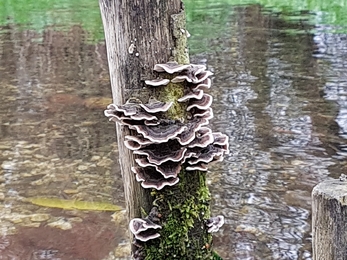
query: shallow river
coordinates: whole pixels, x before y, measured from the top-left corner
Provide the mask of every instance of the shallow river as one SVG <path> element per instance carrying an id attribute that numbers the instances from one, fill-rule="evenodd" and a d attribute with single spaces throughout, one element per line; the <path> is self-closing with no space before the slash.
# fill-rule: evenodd
<path id="1" fill-rule="evenodd" d="M 322 13 L 305 11 L 284 13 L 258 5 L 238 6 L 215 4 L 188 12 L 189 28 L 192 34 L 190 45 L 192 61 L 206 64 L 213 73 L 214 118 L 212 124 L 213 130 L 227 133 L 230 138 L 230 155 L 210 171 L 208 178 L 213 198 L 212 212 L 226 216 L 225 226 L 214 236 L 216 250 L 225 260 L 278 259 L 311 259 L 311 190 L 319 181 L 338 177 L 346 168 L 347 144 L 347 38 L 346 29 L 321 22 Z M 92 29 L 78 14 L 87 12 L 98 18 L 98 6 L 94 4 L 71 8 L 63 5 L 56 10 L 41 10 L 29 5 L 32 15 L 42 15 L 42 24 L 30 18 L 15 20 L 13 9 L 8 8 L 8 21 L 0 27 L 0 198 L 0 260 L 35 259 L 75 260 L 128 259 L 126 224 L 123 211 L 72 210 L 39 206 L 36 197 L 57 198 L 70 201 L 84 200 L 97 209 L 101 201 L 124 207 L 124 202 L 114 127 L 103 115 L 103 109 L 111 100 L 105 45 L 98 35 L 102 34 L 101 23 Z"/>

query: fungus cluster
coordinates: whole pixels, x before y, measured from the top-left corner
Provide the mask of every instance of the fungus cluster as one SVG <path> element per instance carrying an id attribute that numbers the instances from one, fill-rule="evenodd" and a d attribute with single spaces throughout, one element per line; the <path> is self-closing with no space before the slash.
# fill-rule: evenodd
<path id="1" fill-rule="evenodd" d="M 130 221 L 129 226 L 130 231 L 134 234 L 135 238 L 140 241 L 145 242 L 151 239 L 158 238 L 160 235 L 157 229 L 161 229 L 161 226 L 157 224 L 160 220 L 158 216 L 159 215 L 158 211 L 156 207 L 153 207 L 149 215 L 145 218 L 144 219 L 140 218 L 135 218 Z"/>
<path id="2" fill-rule="evenodd" d="M 213 116 L 211 106 L 213 97 L 203 92 L 211 87 L 211 81 L 209 77 L 213 74 L 203 65 L 190 64 L 186 65 L 180 65 L 175 62 L 170 62 L 163 64 L 156 64 L 153 69 L 163 77 L 144 81 L 146 85 L 153 88 L 164 87 L 169 84 L 184 86 L 184 94 L 176 100 L 186 108 L 187 119 L 182 121 L 168 118 L 168 111 L 172 106 L 174 102 L 162 102 L 151 97 L 146 104 L 136 99 L 130 99 L 123 105 L 110 104 L 105 111 L 105 115 L 110 120 L 126 126 L 133 131 L 134 135 L 125 136 L 125 146 L 136 154 L 136 165 L 131 169 L 143 188 L 151 188 L 160 190 L 167 186 L 171 186 L 179 183 L 179 173 L 184 169 L 189 175 L 189 171 L 207 171 L 210 163 L 223 160 L 224 155 L 229 153 L 228 138 L 225 134 L 214 132 L 208 127 L 209 121 Z M 156 231 L 160 226 L 143 219 L 132 219 L 130 228 L 136 239 L 144 241 L 160 236 Z M 214 232 L 217 228 L 213 221 L 205 222 L 210 232 Z M 151 235 L 143 239 L 144 228 L 151 228 Z M 223 219 L 217 223 L 224 223 Z"/>
<path id="3" fill-rule="evenodd" d="M 125 136 L 125 146 L 138 156 L 136 160 L 137 166 L 131 168 L 136 176 L 136 180 L 140 182 L 143 188 L 153 188 L 159 190 L 165 187 L 177 184 L 179 180 L 179 173 L 183 167 L 187 171 L 207 171 L 210 162 L 223 160 L 223 156 L 228 153 L 228 137 L 220 132 L 215 133 L 207 126 L 213 115 L 211 107 L 213 97 L 203 92 L 211 87 L 211 81 L 208 77 L 213 74 L 204 66 L 192 64 L 180 65 L 175 62 L 169 62 L 164 64 L 155 64 L 154 70 L 165 75 L 174 74 L 171 80 L 166 78 L 160 78 L 144 81 L 148 86 L 157 87 L 166 85 L 170 83 L 183 83 L 185 87 L 185 93 L 177 101 L 186 103 L 186 108 L 189 119 L 185 122 L 167 119 L 166 114 L 174 102 L 165 103 L 152 98 L 147 103 L 143 103 L 133 98 L 123 105 L 110 104 L 105 111 L 105 115 L 111 120 L 127 126 L 136 132 L 136 135 Z"/>
<path id="4" fill-rule="evenodd" d="M 205 223 L 208 228 L 208 233 L 218 232 L 219 228 L 223 226 L 224 222 L 224 216 L 220 215 L 211 218 L 206 221 L 206 223 Z"/>
<path id="5" fill-rule="evenodd" d="M 142 242 L 146 242 L 149 240 L 154 239 L 160 237 L 160 235 L 157 230 L 162 228 L 158 223 L 160 222 L 160 215 L 158 211 L 157 207 L 153 207 L 150 212 L 146 218 L 135 218 L 130 221 L 129 226 L 130 231 L 132 232 L 135 238 L 134 244 L 137 248 L 133 255 L 133 259 L 140 260 L 144 259 L 144 253 Z"/>

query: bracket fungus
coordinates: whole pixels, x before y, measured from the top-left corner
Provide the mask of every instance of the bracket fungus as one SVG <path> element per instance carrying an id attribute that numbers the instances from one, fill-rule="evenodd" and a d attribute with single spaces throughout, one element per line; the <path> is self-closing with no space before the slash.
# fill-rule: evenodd
<path id="1" fill-rule="evenodd" d="M 135 218 L 130 221 L 129 225 L 130 231 L 134 234 L 135 238 L 141 241 L 145 242 L 151 239 L 159 238 L 160 234 L 155 230 L 162 227 L 161 226 L 156 224 L 151 221 L 147 219 L 146 219 Z"/>
<path id="2" fill-rule="evenodd" d="M 141 260 L 145 259 L 146 253 L 144 249 L 144 243 L 150 240 L 160 237 L 159 230 L 163 227 L 159 226 L 161 215 L 158 211 L 158 207 L 153 207 L 146 218 L 135 218 L 131 220 L 129 224 L 129 228 L 133 235 L 135 239 L 132 243 L 136 249 L 132 255 L 132 259 Z"/>
<path id="3" fill-rule="evenodd" d="M 190 171 L 207 171 L 209 163 L 222 160 L 225 154 L 229 154 L 228 137 L 221 133 L 215 133 L 208 127 L 209 121 L 213 116 L 211 105 L 213 99 L 211 95 L 204 93 L 204 90 L 209 89 L 212 81 L 207 77 L 213 75 L 204 65 L 188 64 L 182 65 L 175 62 L 169 62 L 161 64 L 155 64 L 154 71 L 161 73 L 159 78 L 145 81 L 146 85 L 152 87 L 165 87 L 171 80 L 172 84 L 183 84 L 185 89 L 182 97 L 177 98 L 177 102 L 186 102 L 187 118 L 186 122 L 175 120 L 169 120 L 166 114 L 174 102 L 162 102 L 151 97 L 146 104 L 133 97 L 123 105 L 110 104 L 105 111 L 105 115 L 112 121 L 125 125 L 136 132 L 136 134 L 125 137 L 125 146 L 132 151 L 137 157 L 135 161 L 138 166 L 131 168 L 143 188 L 153 188 L 159 190 L 167 186 L 172 186 L 179 181 L 179 172 L 183 169 Z M 174 74 L 172 76 L 166 74 Z"/>
<path id="4" fill-rule="evenodd" d="M 213 118 L 213 112 L 211 106 L 213 97 L 203 92 L 211 87 L 211 81 L 208 77 L 214 74 L 203 65 L 190 64 L 182 65 L 172 61 L 164 64 L 156 64 L 153 69 L 161 75 L 156 79 L 144 81 L 147 86 L 158 88 L 155 93 L 169 85 L 169 89 L 178 85 L 185 90 L 179 92 L 181 96 L 169 102 L 163 102 L 151 97 L 146 104 L 133 98 L 123 105 L 110 104 L 104 113 L 109 120 L 126 126 L 132 130 L 131 135 L 125 136 L 124 145 L 134 153 L 136 166 L 130 169 L 135 175 L 136 180 L 141 183 L 142 188 L 160 190 L 178 183 L 180 174 L 189 174 L 181 170 L 207 172 L 211 163 L 223 160 L 225 154 L 229 154 L 229 140 L 227 136 L 219 132 L 213 133 L 209 126 L 209 120 Z M 141 219 L 136 218 L 131 220 L 129 226 L 137 241 L 145 242 L 160 236 L 158 229 L 162 227 L 150 218 Z M 217 231 L 224 224 L 224 216 L 218 216 L 204 221 L 209 233 Z M 185 113 L 186 118 L 175 120 L 170 119 L 170 108 L 179 104 Z"/>
<path id="5" fill-rule="evenodd" d="M 203 117 L 208 120 L 212 119 L 213 117 L 213 113 L 212 108 L 209 108 L 205 110 L 201 110 L 196 108 L 194 108 L 189 112 L 195 117 Z"/>
<path id="6" fill-rule="evenodd" d="M 213 75 L 213 73 L 209 71 L 206 71 L 206 67 L 203 65 L 190 64 L 190 66 L 180 72 L 178 76 L 174 77 L 171 81 L 173 83 L 177 83 L 181 82 L 186 81 L 190 83 L 197 84 L 205 81 L 209 76 Z"/>
<path id="7" fill-rule="evenodd" d="M 181 124 L 177 124 L 165 125 L 160 124 L 158 125 L 153 125 L 155 126 L 147 125 L 132 125 L 128 128 L 133 129 L 137 131 L 137 133 L 141 134 L 146 138 L 153 142 L 154 143 L 164 143 L 176 137 L 180 134 L 185 131 L 187 127 L 186 126 Z"/>
<path id="8" fill-rule="evenodd" d="M 208 169 L 207 164 L 200 162 L 199 163 L 192 165 L 186 167 L 186 170 L 189 171 L 207 171 Z"/>
<path id="9" fill-rule="evenodd" d="M 134 151 L 134 154 L 142 155 L 146 156 L 149 163 L 154 163 L 152 164 L 160 165 L 163 163 L 168 161 L 177 162 L 181 161 L 184 157 L 185 153 L 188 149 L 184 147 L 179 147 L 179 149 L 175 150 L 165 146 L 161 146 L 155 147 L 160 149 L 151 149 L 151 146 L 146 149 L 145 149 Z"/>
<path id="10" fill-rule="evenodd" d="M 151 168 L 149 167 L 154 167 L 158 173 L 159 173 L 166 179 L 172 177 L 176 177 L 181 169 L 181 162 L 172 162 L 168 161 L 164 162 L 159 165 L 154 164 L 147 162 L 149 161 L 145 158 L 137 158 L 135 160 L 140 167 L 146 167 Z"/>
<path id="11" fill-rule="evenodd" d="M 197 89 L 199 90 L 193 90 L 195 91 L 188 89 L 190 90 L 186 91 L 185 95 L 177 100 L 179 102 L 185 102 L 191 99 L 200 99 L 202 98 L 204 94 L 203 90 Z"/>
<path id="12" fill-rule="evenodd" d="M 188 148 L 201 147 L 199 148 L 207 147 L 207 145 L 211 144 L 214 140 L 213 134 L 211 129 L 207 127 L 202 127 L 201 129 L 197 131 L 194 139 L 188 144 Z"/>
<path id="13" fill-rule="evenodd" d="M 166 62 L 168 63 L 160 64 L 156 64 L 154 67 L 154 71 L 161 72 L 166 72 L 170 74 L 177 73 L 177 72 L 181 72 L 186 69 L 190 67 L 190 65 L 181 65 L 176 62 Z"/>
<path id="14" fill-rule="evenodd" d="M 157 230 L 162 228 L 161 226 L 155 223 L 155 222 L 159 222 L 159 217 L 158 219 L 159 214 L 157 208 L 153 207 L 151 211 L 147 217 L 145 218 L 135 218 L 131 220 L 129 224 L 129 228 L 130 230 L 137 240 L 144 242 L 153 239 L 160 237 L 160 235 Z"/>
<path id="15" fill-rule="evenodd" d="M 141 186 L 144 188 L 152 188 L 158 190 L 160 190 L 166 186 L 172 186 L 178 183 L 179 182 L 179 178 L 175 177 L 170 177 L 166 178 L 160 173 L 154 169 L 150 169 L 148 166 L 147 168 L 141 167 L 132 167 L 131 169 L 136 175 L 136 181 L 141 182 Z"/>
<path id="16" fill-rule="evenodd" d="M 124 143 L 127 148 L 134 151 L 149 145 L 153 143 L 152 141 L 145 138 L 141 135 L 131 136 L 127 135 L 129 136 L 125 136 L 125 140 Z"/>
<path id="17" fill-rule="evenodd" d="M 161 102 L 152 97 L 148 100 L 150 101 L 146 104 L 140 104 L 141 107 L 149 113 L 165 112 L 172 106 L 173 102 L 165 103 L 166 102 Z"/>
<path id="18" fill-rule="evenodd" d="M 208 233 L 218 232 L 219 228 L 223 226 L 224 222 L 224 216 L 220 215 L 211 218 L 207 220 L 206 221 L 205 223 L 208 228 Z"/>
<path id="19" fill-rule="evenodd" d="M 156 87 L 159 86 L 163 85 L 167 85 L 170 81 L 169 79 L 155 79 L 151 80 L 147 80 L 144 82 L 148 85 Z"/>
<path id="20" fill-rule="evenodd" d="M 160 190 L 165 187 L 168 186 L 172 186 L 178 183 L 180 178 L 176 177 L 170 177 L 166 178 L 158 173 L 158 171 L 154 170 L 153 169 L 152 174 L 147 168 L 144 172 L 143 168 L 135 167 L 136 169 L 140 169 L 143 171 L 142 172 L 136 171 L 137 175 L 136 174 L 136 179 L 137 181 L 141 181 L 141 186 L 146 189 L 153 189 Z"/>
<path id="21" fill-rule="evenodd" d="M 197 84 L 191 84 L 193 85 L 189 87 L 194 91 L 199 89 L 201 90 L 205 90 L 210 88 L 211 86 L 211 79 L 209 78 L 207 78 L 201 82 Z"/>
<path id="22" fill-rule="evenodd" d="M 187 108 L 187 111 L 189 111 L 193 108 L 196 108 L 202 110 L 207 110 L 211 106 L 213 99 L 211 95 L 205 94 L 204 94 L 201 99 L 192 99 L 192 100 Z"/>
<path id="23" fill-rule="evenodd" d="M 176 137 L 176 138 L 181 145 L 184 146 L 188 145 L 196 138 L 196 134 L 198 130 L 199 131 L 201 127 L 208 124 L 208 120 L 194 118 L 194 119 L 189 121 L 186 125 L 186 126 L 185 130 Z"/>

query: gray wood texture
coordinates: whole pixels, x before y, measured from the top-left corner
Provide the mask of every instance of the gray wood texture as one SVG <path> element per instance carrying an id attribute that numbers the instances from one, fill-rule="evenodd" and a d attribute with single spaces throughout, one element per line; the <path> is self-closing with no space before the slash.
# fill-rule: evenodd
<path id="1" fill-rule="evenodd" d="M 312 192 L 312 219 L 313 241 L 313 260 L 347 260 L 347 180 L 327 180 L 317 185 Z"/>
<path id="2" fill-rule="evenodd" d="M 157 78 L 157 75 L 153 72 L 153 68 L 156 63 L 164 63 L 169 60 L 175 47 L 175 39 L 172 32 L 172 26 L 170 25 L 171 15 L 179 13 L 182 7 L 180 0 L 167 0 L 163 1 L 143 0 L 100 0 L 99 2 L 104 29 L 107 50 L 109 70 L 111 82 L 113 101 L 116 105 L 124 104 L 129 97 L 134 97 L 138 98 L 144 102 L 148 101 L 150 95 L 156 96 L 155 89 L 150 89 L 144 88 L 144 80 Z M 128 215 L 129 219 L 141 216 L 141 207 L 148 211 L 151 206 L 151 200 L 147 190 L 142 189 L 130 169 L 134 164 L 134 159 L 131 153 L 124 145 L 124 136 L 130 133 L 128 129 L 117 124 L 117 135 L 119 151 L 119 161 L 121 168 L 124 184 L 124 189 Z"/>

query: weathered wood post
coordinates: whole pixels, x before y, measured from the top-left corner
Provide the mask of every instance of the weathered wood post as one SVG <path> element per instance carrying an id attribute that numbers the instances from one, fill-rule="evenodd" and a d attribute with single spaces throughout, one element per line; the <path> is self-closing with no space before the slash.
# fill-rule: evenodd
<path id="1" fill-rule="evenodd" d="M 171 15 L 176 14 L 181 12 L 181 0 L 176 0 L 162 1 L 140 0 L 100 0 L 99 2 L 104 29 L 106 43 L 113 100 L 114 104 L 123 104 L 131 97 L 137 97 L 144 100 L 149 97 L 150 93 L 146 92 L 143 88 L 143 80 L 149 78 L 156 78 L 152 69 L 156 63 L 168 61 L 175 46 L 174 38 L 172 35 L 170 24 Z M 147 210 L 150 208 L 150 200 L 149 192 L 141 188 L 130 169 L 134 162 L 131 152 L 123 146 L 124 136 L 129 135 L 129 129 L 117 125 L 117 136 L 120 158 L 119 158 L 124 184 L 124 189 L 128 215 L 130 219 L 142 215 L 140 211 L 141 207 Z"/>
<path id="2" fill-rule="evenodd" d="M 342 178 L 339 180 L 330 180 L 324 181 L 315 186 L 312 192 L 312 218 L 313 240 L 313 260 L 347 260 L 347 181 Z"/>
<path id="3" fill-rule="evenodd" d="M 220 133 L 214 133 L 206 126 L 213 115 L 211 108 L 212 97 L 203 93 L 203 89 L 209 88 L 211 84 L 205 66 L 189 64 L 189 60 L 186 43 L 187 33 L 185 29 L 185 14 L 181 0 L 99 0 L 105 35 L 114 104 L 111 104 L 105 112 L 106 116 L 117 122 L 117 137 L 128 215 L 130 220 L 130 229 L 136 238 L 132 251 L 135 259 L 212 259 L 217 256 L 212 249 L 212 239 L 211 232 L 216 232 L 224 222 L 223 215 L 211 219 L 209 204 L 210 196 L 206 182 L 207 163 L 222 160 L 224 153 L 228 153 L 228 138 Z M 159 76 L 164 78 L 164 86 L 150 87 Z M 154 72 L 155 64 L 161 65 Z M 153 103 L 161 109 L 153 108 Z M 127 148 L 123 141 L 127 140 Z M 166 106 L 170 108 L 162 110 Z"/>

